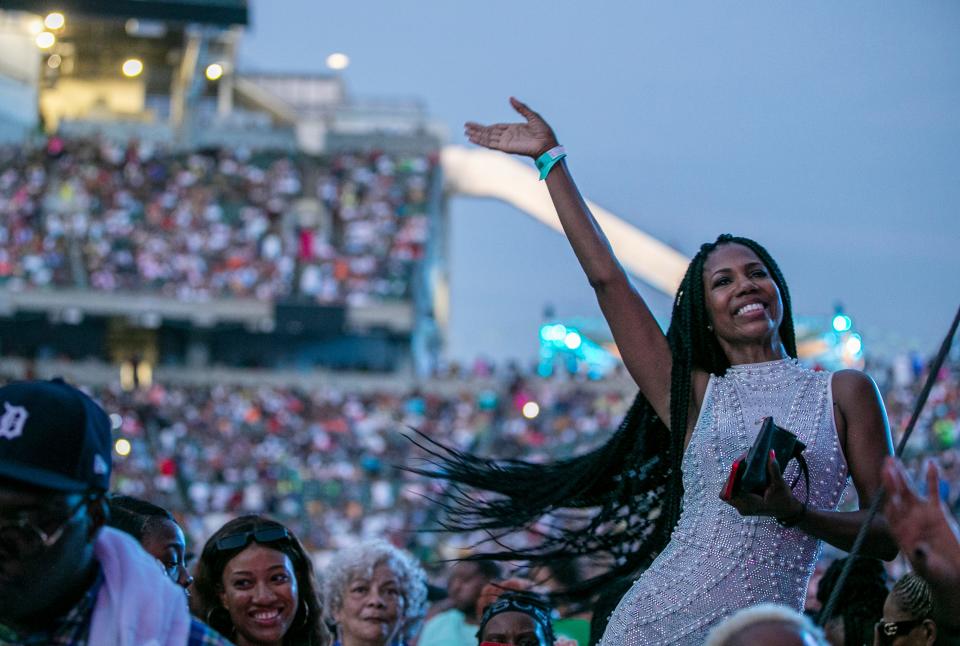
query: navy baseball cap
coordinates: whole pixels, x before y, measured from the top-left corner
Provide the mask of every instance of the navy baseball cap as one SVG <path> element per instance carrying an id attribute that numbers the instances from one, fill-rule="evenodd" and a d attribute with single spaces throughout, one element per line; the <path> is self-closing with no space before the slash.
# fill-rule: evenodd
<path id="1" fill-rule="evenodd" d="M 104 410 L 86 394 L 58 379 L 48 381 L 16 382 L 0 388 L 0 477 L 48 489 L 67 492 L 83 492 L 91 489 L 105 491 L 109 488 L 111 465 L 111 423 Z"/>

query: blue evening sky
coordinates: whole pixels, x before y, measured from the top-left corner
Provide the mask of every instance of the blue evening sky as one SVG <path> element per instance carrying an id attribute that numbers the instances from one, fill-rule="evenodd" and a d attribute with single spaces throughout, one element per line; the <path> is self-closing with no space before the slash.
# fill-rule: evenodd
<path id="1" fill-rule="evenodd" d="M 939 342 L 960 299 L 960 2 L 949 0 L 915 2 L 746 0 L 737 2 L 552 0 L 548 2 L 423 0 L 391 1 L 252 0 L 252 25 L 241 46 L 241 67 L 250 70 L 325 72 L 325 56 L 339 50 L 352 58 L 345 75 L 350 92 L 360 97 L 394 96 L 422 98 L 433 117 L 449 125 L 451 143 L 463 144 L 462 122 L 513 119 L 506 97 L 513 93 L 548 118 L 569 151 L 569 164 L 585 195 L 688 255 L 723 231 L 761 240 L 779 261 L 790 285 L 798 315 L 827 315 L 839 300 L 864 334 L 866 346 L 897 343 L 929 352 Z M 452 316 L 448 348 L 450 357 L 532 358 L 544 304 L 551 303 L 559 317 L 600 316 L 591 291 L 563 237 L 496 201 L 451 200 Z M 659 317 L 668 313 L 669 298 L 644 289 Z"/>

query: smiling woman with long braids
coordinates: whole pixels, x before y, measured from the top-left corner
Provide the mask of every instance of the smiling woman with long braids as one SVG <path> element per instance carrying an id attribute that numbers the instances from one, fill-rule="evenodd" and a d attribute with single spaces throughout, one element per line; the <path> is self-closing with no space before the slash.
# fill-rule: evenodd
<path id="1" fill-rule="evenodd" d="M 322 620 L 322 609 L 315 587 L 312 562 L 300 542 L 284 525 L 258 515 L 248 515 L 231 520 L 213 534 L 205 545 L 198 563 L 192 601 L 194 613 L 239 646 L 326 646 L 330 643 L 329 634 Z"/>
<path id="2" fill-rule="evenodd" d="M 416 560 L 408 553 L 382 540 L 372 540 L 338 552 L 323 573 L 324 589 L 324 603 L 329 621 L 336 626 L 336 646 L 401 646 L 416 633 L 425 614 L 427 595 L 426 574 Z"/>
<path id="3" fill-rule="evenodd" d="M 456 482 L 500 495 L 454 495 L 444 527 L 461 530 L 527 528 L 558 508 L 594 508 L 590 523 L 558 529 L 533 550 L 505 550 L 491 556 L 540 562 L 601 554 L 611 558 L 609 570 L 567 592 L 585 594 L 642 572 L 611 616 L 601 643 L 607 646 L 702 643 L 711 626 L 738 609 L 762 602 L 785 603 L 799 610 L 822 540 L 848 550 L 879 486 L 882 461 L 892 450 L 885 412 L 874 382 L 860 371 L 816 372 L 798 364 L 789 290 L 777 264 L 760 243 L 726 234 L 700 247 L 689 266 L 676 295 L 670 327 L 665 335 L 624 271 L 574 183 L 553 130 L 541 116 L 516 99 L 510 99 L 522 122 L 489 125 L 466 123 L 466 135 L 474 144 L 535 159 L 568 239 L 596 296 L 639 394 L 619 429 L 605 445 L 578 457 L 547 464 L 500 462 L 439 447 L 440 466 L 419 471 Z M 723 502 L 719 497 L 733 461 L 748 450 L 767 415 L 804 441 L 811 476 L 809 493 L 804 482 L 791 489 L 796 461 L 782 475 L 772 457 L 768 462 L 769 485 L 762 495 L 744 494 Z M 872 524 L 864 552 L 891 559 L 897 551 L 882 519 Z M 835 511 L 848 477 L 853 477 L 862 510 L 852 512 Z"/>

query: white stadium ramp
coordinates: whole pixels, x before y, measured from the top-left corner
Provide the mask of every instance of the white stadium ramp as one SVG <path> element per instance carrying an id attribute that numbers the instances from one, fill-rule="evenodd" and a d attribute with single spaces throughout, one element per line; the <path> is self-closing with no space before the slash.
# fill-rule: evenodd
<path id="1" fill-rule="evenodd" d="M 544 183 L 538 181 L 538 174 L 533 168 L 513 157 L 496 151 L 458 146 L 445 146 L 442 150 L 441 159 L 447 190 L 452 193 L 477 197 L 494 198 L 510 204 L 557 231 L 564 233 Z M 625 268 L 636 277 L 672 297 L 681 281 L 690 259 L 588 199 L 587 204 L 609 239 L 615 253 Z"/>

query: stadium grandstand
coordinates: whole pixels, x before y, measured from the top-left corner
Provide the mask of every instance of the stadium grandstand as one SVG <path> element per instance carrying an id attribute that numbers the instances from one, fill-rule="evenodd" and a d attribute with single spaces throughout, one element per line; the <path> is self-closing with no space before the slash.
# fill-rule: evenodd
<path id="1" fill-rule="evenodd" d="M 235 52 L 248 15 L 245 3 L 145 2 L 98 3 L 6 3 L 0 17 L 0 87 L 4 129 L 0 277 L 0 343 L 6 353 L 25 358 L 59 357 L 128 366 L 125 374 L 148 376 L 156 366 L 214 366 L 393 371 L 433 365 L 439 343 L 429 276 L 442 276 L 443 214 L 438 135 L 417 102 L 351 100 L 336 75 L 239 74 Z"/>

